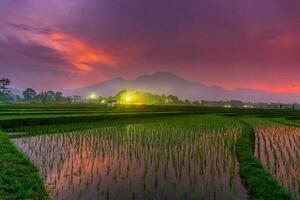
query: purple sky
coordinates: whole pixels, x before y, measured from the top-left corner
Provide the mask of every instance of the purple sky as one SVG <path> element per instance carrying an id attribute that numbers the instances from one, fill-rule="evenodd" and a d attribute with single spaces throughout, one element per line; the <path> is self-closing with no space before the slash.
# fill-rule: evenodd
<path id="1" fill-rule="evenodd" d="M 15 86 L 22 88 L 31 87 L 38 89 L 57 89 L 79 87 L 100 82 L 118 76 L 126 78 L 133 78 L 138 75 L 160 71 L 170 71 L 189 80 L 201 82 L 208 85 L 217 85 L 227 88 L 239 88 L 244 87 L 262 89 L 269 91 L 300 92 L 300 0 L 253 0 L 249 1 L 235 0 L 84 0 L 0 0 L 0 76 L 6 76 L 12 80 Z"/>

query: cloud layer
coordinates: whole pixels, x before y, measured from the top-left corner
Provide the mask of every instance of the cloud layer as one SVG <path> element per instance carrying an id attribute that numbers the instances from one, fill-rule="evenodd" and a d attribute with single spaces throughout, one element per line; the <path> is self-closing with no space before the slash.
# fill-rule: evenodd
<path id="1" fill-rule="evenodd" d="M 296 0 L 255 0 L 249 1 L 225 0 L 125 0 L 51 0 L 47 1 L 33 0 L 1 0 L 0 5 L 0 59 L 1 75 L 10 77 L 18 87 L 34 87 L 38 89 L 58 89 L 82 86 L 103 81 L 116 76 L 131 78 L 141 74 L 157 71 L 169 71 L 182 76 L 190 80 L 202 82 L 209 85 L 220 85 L 227 88 L 244 87 L 263 89 L 270 91 L 300 92 L 300 27 L 300 2 Z"/>

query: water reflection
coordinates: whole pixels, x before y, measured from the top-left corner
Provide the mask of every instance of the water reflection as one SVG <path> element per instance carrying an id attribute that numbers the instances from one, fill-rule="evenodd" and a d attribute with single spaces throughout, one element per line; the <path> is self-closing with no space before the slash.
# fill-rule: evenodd
<path id="1" fill-rule="evenodd" d="M 26 154 L 38 168 L 53 199 L 247 199 L 246 192 L 241 183 L 238 173 L 238 164 L 234 154 L 235 142 L 241 131 L 239 127 L 230 129 L 217 129 L 198 127 L 169 127 L 165 124 L 155 126 L 140 124 L 106 127 L 97 129 L 61 134 L 43 135 L 34 137 L 14 139 L 15 145 Z"/>
<path id="2" fill-rule="evenodd" d="M 300 129 L 283 126 L 273 126 L 275 127 L 259 128 L 256 129 L 256 137 L 255 154 L 259 157 L 263 164 L 266 169 L 276 177 L 288 190 L 292 191 L 295 195 L 296 199 L 300 199 Z"/>

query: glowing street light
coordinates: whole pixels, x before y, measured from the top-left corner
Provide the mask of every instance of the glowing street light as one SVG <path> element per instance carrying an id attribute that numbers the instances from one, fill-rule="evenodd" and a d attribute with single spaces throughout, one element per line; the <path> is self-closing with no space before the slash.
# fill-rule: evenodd
<path id="1" fill-rule="evenodd" d="M 89 99 L 96 99 L 97 95 L 96 97 L 96 94 L 92 93 L 91 95 L 90 93 Z"/>
<path id="2" fill-rule="evenodd" d="M 131 96 L 126 96 L 126 100 L 127 102 L 131 101 L 132 97 L 131 99 Z"/>

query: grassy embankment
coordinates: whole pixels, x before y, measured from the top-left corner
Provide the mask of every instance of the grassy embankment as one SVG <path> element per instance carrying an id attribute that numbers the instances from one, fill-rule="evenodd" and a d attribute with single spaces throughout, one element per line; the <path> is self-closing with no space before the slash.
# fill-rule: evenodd
<path id="1" fill-rule="evenodd" d="M 259 159 L 255 157 L 253 153 L 254 141 L 254 130 L 250 124 L 243 120 L 240 122 L 244 124 L 243 131 L 243 135 L 238 139 L 236 148 L 236 152 L 238 160 L 240 165 L 239 170 L 240 175 L 243 180 L 246 187 L 248 191 L 249 198 L 257 200 L 257 199 L 264 200 L 285 200 L 292 199 L 292 197 L 279 183 L 271 174 L 265 171 Z"/>
<path id="2" fill-rule="evenodd" d="M 0 194 L 0 199 L 4 199 L 15 200 L 26 199 L 39 200 L 50 199 L 45 189 L 42 179 L 41 179 L 37 170 L 31 163 L 29 159 L 19 152 L 16 148 L 9 140 L 7 135 L 0 131 Z"/>
<path id="3" fill-rule="evenodd" d="M 294 127 L 300 127 L 300 118 L 298 117 L 288 117 L 284 118 L 276 118 L 268 119 L 271 121 L 275 123 L 284 125 Z"/>

